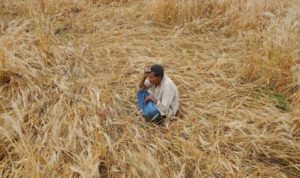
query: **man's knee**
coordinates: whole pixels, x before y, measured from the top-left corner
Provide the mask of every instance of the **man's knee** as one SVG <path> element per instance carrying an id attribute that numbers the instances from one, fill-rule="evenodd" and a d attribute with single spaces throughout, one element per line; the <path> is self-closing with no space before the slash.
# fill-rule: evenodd
<path id="1" fill-rule="evenodd" d="M 154 107 L 156 106 L 147 105 L 144 109 L 144 114 L 145 116 L 154 117 L 158 112 L 158 110 Z"/>
<path id="2" fill-rule="evenodd" d="M 147 95 L 148 93 L 148 91 L 146 90 L 140 90 L 137 92 L 137 96 L 143 95 Z"/>

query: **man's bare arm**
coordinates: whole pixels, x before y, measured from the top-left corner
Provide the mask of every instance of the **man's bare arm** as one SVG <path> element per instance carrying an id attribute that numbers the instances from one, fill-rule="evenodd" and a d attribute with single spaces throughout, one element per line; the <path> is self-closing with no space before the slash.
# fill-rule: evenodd
<path id="1" fill-rule="evenodd" d="M 142 79 L 139 84 L 139 88 L 145 88 L 145 83 L 144 85 L 146 78 L 147 80 L 147 76 L 144 75 Z"/>
<path id="2" fill-rule="evenodd" d="M 145 81 L 147 78 L 150 72 L 150 68 L 145 68 L 143 77 L 139 84 L 139 88 L 145 89 L 143 88 L 147 87 L 145 85 Z"/>

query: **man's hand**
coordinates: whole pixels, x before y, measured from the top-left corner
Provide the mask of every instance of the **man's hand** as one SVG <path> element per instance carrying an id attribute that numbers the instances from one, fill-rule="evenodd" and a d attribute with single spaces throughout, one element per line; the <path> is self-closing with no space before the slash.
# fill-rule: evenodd
<path id="1" fill-rule="evenodd" d="M 152 96 L 150 95 L 146 97 L 144 102 L 145 104 L 149 101 L 151 101 L 156 104 L 157 102 L 157 100 Z"/>
<path id="2" fill-rule="evenodd" d="M 148 76 L 150 72 L 150 68 L 145 68 L 144 70 L 144 74 L 142 79 L 139 84 L 139 88 L 141 89 L 145 87 L 144 83 Z"/>
<path id="3" fill-rule="evenodd" d="M 147 66 L 144 70 L 144 78 L 147 78 L 149 74 L 151 71 L 152 70 L 148 67 Z"/>

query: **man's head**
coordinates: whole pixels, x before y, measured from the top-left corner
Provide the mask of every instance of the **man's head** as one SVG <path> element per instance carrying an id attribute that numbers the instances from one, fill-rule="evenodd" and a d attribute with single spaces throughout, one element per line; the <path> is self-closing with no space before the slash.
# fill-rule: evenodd
<path id="1" fill-rule="evenodd" d="M 148 77 L 150 81 L 153 85 L 158 86 L 161 82 L 161 81 L 163 78 L 164 74 L 164 70 L 163 66 L 156 64 L 152 65 L 150 68 L 150 72 L 148 76 Z"/>

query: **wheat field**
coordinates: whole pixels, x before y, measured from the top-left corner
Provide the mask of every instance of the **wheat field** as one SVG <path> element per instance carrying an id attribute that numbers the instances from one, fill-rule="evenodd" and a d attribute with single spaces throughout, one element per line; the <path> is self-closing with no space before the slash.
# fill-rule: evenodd
<path id="1" fill-rule="evenodd" d="M 63 177 L 81 177 L 85 178 L 108 177 L 214 177 L 218 178 L 233 177 L 300 177 L 300 0 L 117 0 L 0 0 L 0 177 L 28 177 L 32 178 Z M 179 117 L 167 118 L 164 125 L 160 126 L 144 121 L 137 108 L 136 94 L 138 83 L 143 74 L 144 67 L 155 63 L 162 64 L 179 89 L 181 114 Z"/>

